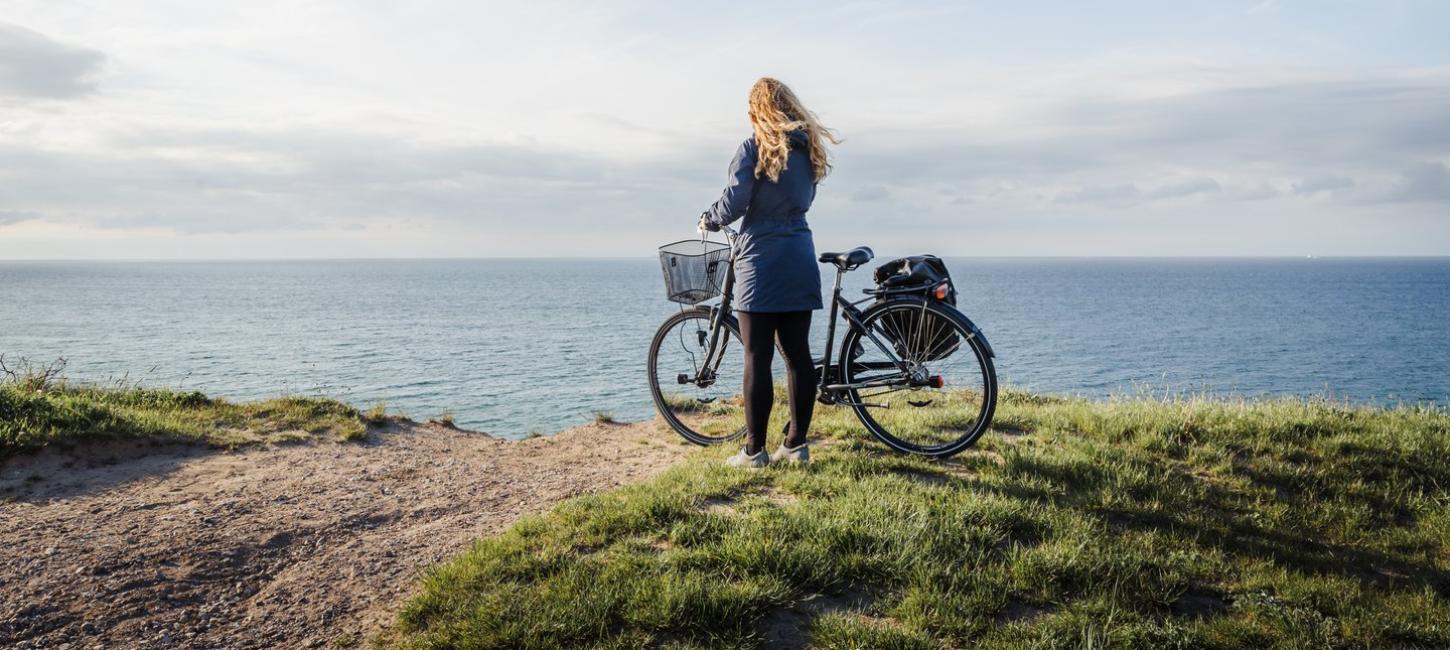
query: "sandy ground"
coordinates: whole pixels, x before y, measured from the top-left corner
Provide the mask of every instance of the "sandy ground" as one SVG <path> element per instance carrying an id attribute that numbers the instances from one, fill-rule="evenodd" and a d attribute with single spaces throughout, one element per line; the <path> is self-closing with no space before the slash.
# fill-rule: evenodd
<path id="1" fill-rule="evenodd" d="M 372 434 L 367 444 L 316 443 L 230 453 L 192 446 L 155 446 L 135 442 L 25 456 L 0 465 L 0 648 L 289 648 L 359 646 L 390 622 L 425 567 L 460 553 L 475 538 L 498 532 L 525 514 L 542 511 L 561 499 L 643 479 L 665 468 L 693 447 L 649 423 L 591 424 L 545 438 L 514 442 L 435 425 L 395 424 Z"/>

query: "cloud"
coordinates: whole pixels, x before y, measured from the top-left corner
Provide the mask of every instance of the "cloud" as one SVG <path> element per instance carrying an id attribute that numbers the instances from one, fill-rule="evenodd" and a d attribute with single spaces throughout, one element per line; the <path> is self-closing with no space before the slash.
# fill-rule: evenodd
<path id="1" fill-rule="evenodd" d="M 0 210 L 0 227 L 11 225 L 27 221 L 36 220 L 40 218 L 39 214 L 31 212 L 8 210 Z"/>
<path id="2" fill-rule="evenodd" d="M 1205 177 L 1181 181 L 1160 186 L 1146 193 L 1146 198 L 1153 199 L 1163 199 L 1183 197 L 1199 194 L 1207 194 L 1220 192 L 1222 188 L 1216 180 Z"/>
<path id="3" fill-rule="evenodd" d="M 1274 11 L 1278 9 L 1278 2 L 1275 0 L 1264 0 L 1259 2 L 1244 12 L 1247 14 L 1257 14 Z"/>
<path id="4" fill-rule="evenodd" d="M 27 98 L 65 99 L 79 97 L 93 92 L 95 88 L 94 78 L 105 60 L 103 53 L 90 49 L 62 44 L 40 33 L 22 26 L 0 22 L 0 96 Z"/>
<path id="5" fill-rule="evenodd" d="M 1312 195 L 1317 193 L 1344 190 L 1355 187 L 1357 182 L 1352 178 L 1336 174 L 1323 174 L 1302 180 L 1293 185 L 1294 193 L 1300 195 Z"/>
<path id="6" fill-rule="evenodd" d="M 588 153 L 532 145 L 485 142 L 438 142 L 408 134 L 345 130 L 344 129 L 129 129 L 106 138 L 109 146 L 101 153 L 0 145 L 0 200 L 25 208 L 5 214 L 111 229 L 157 228 L 192 234 L 358 227 L 370 223 L 416 220 L 534 228 L 545 218 L 555 227 L 595 227 L 590 221 L 605 213 L 620 215 L 639 211 L 638 197 L 649 195 L 684 214 L 687 206 L 698 211 L 719 188 L 712 184 L 728 154 L 706 160 L 680 156 L 648 161 L 623 162 Z"/>
<path id="7" fill-rule="evenodd" d="M 887 31 L 821 66 L 789 64 L 795 51 L 836 51 L 859 35 L 828 20 L 781 50 L 755 48 L 755 25 L 723 25 L 710 36 L 734 49 L 719 50 L 671 37 L 685 13 L 665 12 L 648 28 L 614 8 L 571 12 L 523 31 L 475 6 L 477 21 L 439 10 L 388 10 L 326 2 L 286 4 L 275 12 L 216 9 L 183 13 L 138 5 L 112 11 L 32 10 L 26 24 L 116 53 L 101 93 L 77 103 L 10 102 L 0 127 L 0 222 L 38 219 L 88 228 L 211 234 L 377 229 L 402 224 L 442 243 L 500 241 L 529 254 L 635 254 L 639 237 L 685 224 L 717 196 L 730 153 L 748 131 L 741 94 L 764 66 L 788 80 L 846 138 L 817 200 L 822 233 L 871 232 L 879 238 L 921 236 L 872 226 L 883 211 L 898 211 L 928 223 L 960 224 L 970 214 L 974 230 L 1003 233 L 1004 252 L 1071 251 L 1101 235 L 1114 252 L 1160 252 L 1161 243 L 1229 211 L 1286 234 L 1255 240 L 1265 246 L 1299 247 L 1295 234 L 1341 207 L 1336 236 L 1354 247 L 1361 241 L 1344 233 L 1371 220 L 1357 206 L 1374 196 L 1401 204 L 1376 212 L 1377 228 L 1441 194 L 1442 170 L 1415 161 L 1450 161 L 1450 68 L 1430 62 L 1383 61 L 1356 67 L 1306 56 L 1304 67 L 1275 66 L 1273 56 L 1158 51 L 1141 41 L 1103 37 L 1108 47 L 1131 57 L 1075 48 L 1063 58 L 984 47 L 968 58 L 940 48 L 908 47 Z M 0 25 L 0 95 L 73 98 L 92 91 L 105 57 L 22 28 Z M 1012 235 L 1020 225 L 1061 218 L 1047 235 Z M 1415 238 L 1430 247 L 1450 240 L 1444 230 Z M 9 56 L 17 42 L 46 56 Z M 1156 242 L 1143 223 L 1167 224 Z M 565 243 L 560 233 L 590 233 Z"/>
<path id="8" fill-rule="evenodd" d="M 1060 203 L 1084 203 L 1111 206 L 1125 206 L 1134 204 L 1142 194 L 1134 184 L 1119 184 L 1113 185 L 1084 187 L 1075 191 L 1058 194 L 1056 201 Z"/>
<path id="9" fill-rule="evenodd" d="M 1450 201 L 1450 173 L 1444 163 L 1423 161 L 1415 164 L 1403 171 L 1401 183 L 1384 197 L 1385 201 L 1398 202 L 1426 201 Z"/>
<path id="10" fill-rule="evenodd" d="M 717 195 L 735 131 L 716 141 L 678 136 L 674 145 L 643 152 L 601 146 L 586 139 L 573 149 L 523 138 L 501 139 L 443 133 L 404 120 L 370 125 L 354 121 L 324 122 L 310 116 L 258 125 L 223 116 L 203 122 L 166 123 L 148 116 L 101 125 L 71 121 L 87 135 L 84 143 L 0 134 L 0 206 L 51 221 L 114 229 L 169 229 L 183 233 L 222 233 L 359 227 L 410 220 L 537 233 L 541 222 L 577 229 L 599 227 L 600 214 L 624 215 L 642 229 L 667 227 L 677 215 L 696 213 Z M 1450 109 L 1450 86 L 1430 72 L 1420 78 L 1364 78 L 1312 83 L 1296 79 L 1244 89 L 1191 91 L 1164 98 L 1085 99 L 1065 96 L 1013 117 L 1013 129 L 950 123 L 914 127 L 840 124 L 848 138 L 836 151 L 836 172 L 822 185 L 820 211 L 845 228 L 863 226 L 886 200 L 926 217 L 970 202 L 992 215 L 1061 211 L 1053 206 L 1074 204 L 1126 211 L 1147 211 L 1171 221 L 1182 206 L 1213 200 L 1313 199 L 1350 205 L 1372 185 L 1368 179 L 1404 176 L 1395 202 L 1437 196 L 1438 166 L 1406 167 L 1407 161 L 1443 158 L 1450 150 L 1449 130 L 1425 120 L 1435 109 Z M 936 196 L 947 187 L 958 200 L 911 203 L 913 197 Z M 1348 98 L 1368 98 L 1378 107 L 1368 113 Z M 613 123 L 592 113 L 584 116 L 595 127 Z M 1420 127 L 1420 138 L 1404 137 L 1406 124 Z M 1317 106 L 1313 120 L 1303 117 L 1305 104 Z"/>
<path id="11" fill-rule="evenodd" d="M 1269 199 L 1277 197 L 1281 194 L 1274 186 L 1266 182 L 1259 182 L 1253 184 L 1230 189 L 1227 194 L 1233 198 L 1246 201 L 1255 201 Z"/>
<path id="12" fill-rule="evenodd" d="M 1130 183 L 1145 189 L 1142 198 L 1165 198 L 1177 190 L 1209 195 L 1215 182 L 1226 199 L 1240 196 L 1223 188 L 1257 188 L 1250 198 L 1268 198 L 1278 194 L 1264 185 L 1274 179 L 1304 179 L 1283 189 L 1304 196 L 1340 189 L 1321 198 L 1351 203 L 1357 179 L 1396 175 L 1409 161 L 1444 158 L 1450 151 L 1450 70 L 1429 70 L 1415 74 L 1360 70 L 1321 79 L 1329 73 L 1298 69 L 1275 71 L 1221 70 L 1232 86 L 1197 88 L 1185 79 L 1186 88 L 1161 96 L 1143 97 L 1105 85 L 1098 93 L 1077 94 L 1064 90 L 1059 97 L 1039 101 L 989 125 L 947 122 L 922 128 L 882 127 L 846 131 L 847 141 L 839 150 L 838 174 L 843 181 L 885 183 L 897 189 L 948 182 L 963 187 L 976 184 L 984 191 L 1007 179 L 1028 191 L 1042 190 L 1071 202 L 1078 188 L 1104 188 Z M 1164 173 L 1198 179 L 1156 188 Z"/>
<path id="13" fill-rule="evenodd" d="M 852 191 L 850 197 L 852 201 L 859 202 L 877 202 L 885 200 L 889 198 L 890 194 L 886 188 L 880 185 L 864 185 Z"/>

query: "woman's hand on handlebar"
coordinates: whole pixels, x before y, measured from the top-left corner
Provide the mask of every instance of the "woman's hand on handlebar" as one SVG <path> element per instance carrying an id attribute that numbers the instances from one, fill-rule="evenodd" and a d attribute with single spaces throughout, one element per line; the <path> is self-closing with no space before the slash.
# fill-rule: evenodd
<path id="1" fill-rule="evenodd" d="M 703 238 L 706 231 L 717 232 L 720 230 L 720 226 L 710 221 L 707 217 L 708 213 L 702 213 L 697 226 L 697 230 Z"/>

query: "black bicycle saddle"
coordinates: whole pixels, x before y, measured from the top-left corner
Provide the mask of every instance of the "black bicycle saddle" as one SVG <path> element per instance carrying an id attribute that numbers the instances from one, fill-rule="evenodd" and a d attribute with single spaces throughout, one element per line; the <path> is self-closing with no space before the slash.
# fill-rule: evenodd
<path id="1" fill-rule="evenodd" d="M 845 252 L 824 252 L 819 255 L 819 263 L 831 263 L 844 270 L 857 267 L 872 260 L 875 254 L 869 247 L 861 246 Z"/>

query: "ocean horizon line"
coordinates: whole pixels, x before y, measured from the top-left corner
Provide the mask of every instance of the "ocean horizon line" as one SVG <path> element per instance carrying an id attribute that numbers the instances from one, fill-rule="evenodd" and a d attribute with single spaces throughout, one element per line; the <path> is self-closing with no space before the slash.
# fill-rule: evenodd
<path id="1" fill-rule="evenodd" d="M 0 258 L 0 263 L 254 263 L 263 262 L 422 261 L 595 261 L 652 261 L 658 258 L 652 255 L 635 256 L 443 256 L 307 257 L 168 258 L 164 257 L 110 258 Z M 935 254 L 945 259 L 1018 260 L 1295 260 L 1315 261 L 1320 260 L 1433 260 L 1437 261 L 1450 260 L 1450 253 L 1439 255 L 1292 255 L 1288 254 L 1268 255 L 1001 255 Z M 915 255 L 924 253 L 894 253 L 877 254 L 875 259 L 884 260 L 897 256 Z"/>

